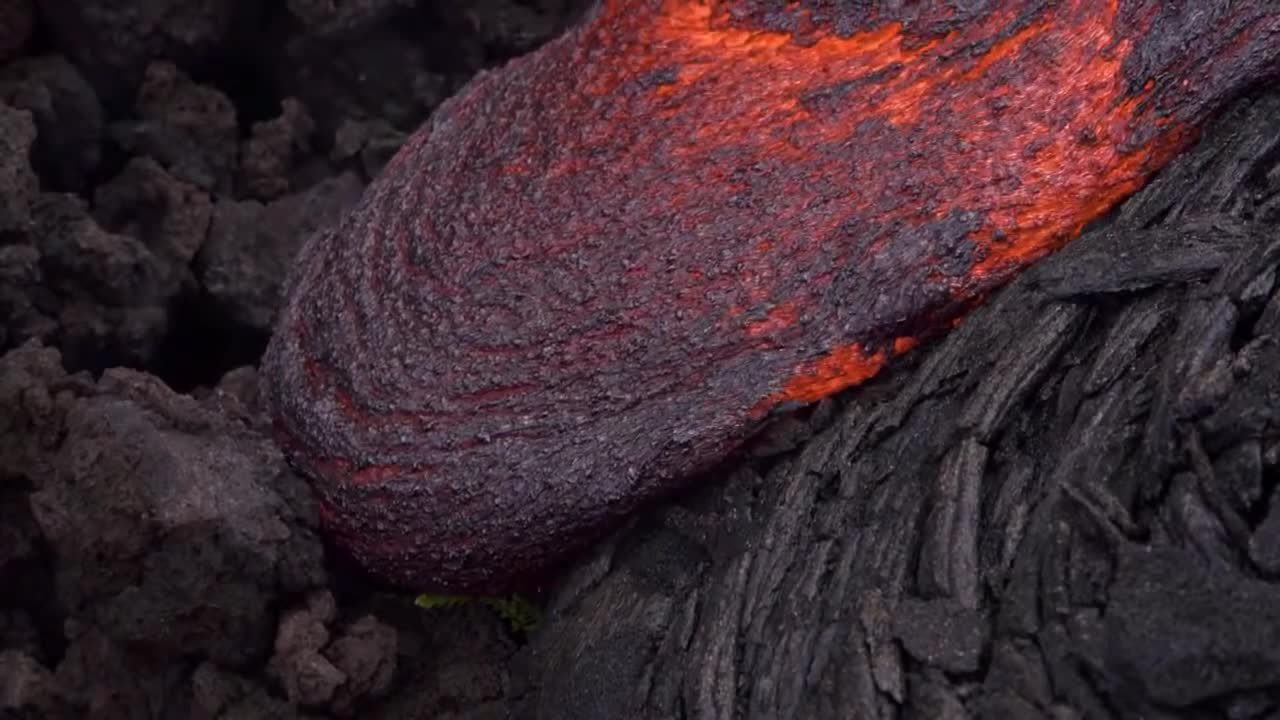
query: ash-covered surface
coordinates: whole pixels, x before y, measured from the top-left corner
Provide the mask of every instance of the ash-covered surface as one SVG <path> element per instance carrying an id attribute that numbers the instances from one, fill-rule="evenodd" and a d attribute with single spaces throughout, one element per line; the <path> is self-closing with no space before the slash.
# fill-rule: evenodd
<path id="1" fill-rule="evenodd" d="M 547 616 L 527 640 L 481 605 L 422 612 L 408 596 L 372 589 L 323 548 L 309 491 L 268 440 L 253 371 L 290 257 L 305 232 L 341 212 L 414 125 L 479 67 L 535 46 L 568 23 L 572 7 L 498 0 L 467 4 L 389 0 L 354 3 L 148 0 L 130 3 L 0 0 L 0 718 L 420 718 L 1273 717 L 1280 709 L 1280 374 L 1280 93 L 1244 101 L 1109 222 L 1037 267 L 891 376 L 772 428 L 748 461 L 707 476 L 702 491 L 639 517 L 549 589 Z"/>

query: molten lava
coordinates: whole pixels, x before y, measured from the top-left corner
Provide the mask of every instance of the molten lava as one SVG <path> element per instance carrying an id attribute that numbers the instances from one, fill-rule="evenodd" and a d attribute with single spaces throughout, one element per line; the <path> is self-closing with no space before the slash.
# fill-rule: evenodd
<path id="1" fill-rule="evenodd" d="M 891 4 L 738 0 L 605 0 L 582 26 L 526 57 L 476 79 L 414 135 L 343 223 L 311 239 L 300 256 L 282 319 L 264 362 L 268 398 L 286 451 L 316 483 L 330 537 L 377 576 L 410 587 L 497 591 L 537 577 L 647 501 L 667 494 L 733 451 L 774 409 L 821 398 L 872 377 L 887 361 L 951 322 L 1026 265 L 1063 244 L 1145 182 L 1221 104 L 1274 69 L 1280 50 L 1280 9 L 1267 0 L 1210 0 L 1184 8 L 1153 0 L 997 0 L 978 12 L 949 0 Z"/>

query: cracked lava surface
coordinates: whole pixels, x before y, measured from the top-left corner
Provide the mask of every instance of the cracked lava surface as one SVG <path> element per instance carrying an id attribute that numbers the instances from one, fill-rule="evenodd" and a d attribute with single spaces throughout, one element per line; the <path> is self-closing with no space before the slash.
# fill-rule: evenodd
<path id="1" fill-rule="evenodd" d="M 282 317 L 262 366 L 280 443 L 317 489 L 329 538 L 378 578 L 406 588 L 496 592 L 528 585 L 642 505 L 669 494 L 731 453 L 771 415 L 863 382 L 923 338 L 944 330 L 1021 269 L 1068 241 L 1141 185 L 1186 144 L 1215 109 L 1274 70 L 1280 51 L 1280 9 L 1265 0 L 1203 2 L 1185 10 L 1152 0 L 998 0 L 982 3 L 935 0 L 892 10 L 873 3 L 657 0 L 605 0 L 578 28 L 525 57 L 477 78 L 415 133 L 345 221 L 310 239 L 297 261 Z"/>

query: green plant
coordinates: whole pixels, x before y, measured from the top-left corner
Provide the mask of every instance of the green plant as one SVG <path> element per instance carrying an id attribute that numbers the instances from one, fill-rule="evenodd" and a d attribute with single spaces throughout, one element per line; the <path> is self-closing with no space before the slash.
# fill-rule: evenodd
<path id="1" fill-rule="evenodd" d="M 526 635 L 535 629 L 541 618 L 541 610 L 528 600 L 518 595 L 500 596 L 477 596 L 432 594 L 428 593 L 416 596 L 415 603 L 418 607 L 429 610 L 437 610 L 458 607 L 468 604 L 477 603 L 487 606 L 506 622 L 514 634 Z"/>

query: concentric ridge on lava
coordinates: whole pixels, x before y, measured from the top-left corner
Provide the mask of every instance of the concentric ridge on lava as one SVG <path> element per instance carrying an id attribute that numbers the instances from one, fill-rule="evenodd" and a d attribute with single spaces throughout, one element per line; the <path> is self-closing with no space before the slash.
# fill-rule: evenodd
<path id="1" fill-rule="evenodd" d="M 605 0 L 582 26 L 524 58 L 477 78 L 414 135 L 343 223 L 311 239 L 299 256 L 283 315 L 264 362 L 265 392 L 284 448 L 315 483 L 331 539 L 378 577 L 411 588 L 499 591 L 530 582 L 647 501 L 666 495 L 731 452 L 776 408 L 815 400 L 865 380 L 923 336 L 941 329 L 1026 265 L 1063 244 L 1141 185 L 1188 141 L 1213 110 L 1275 68 L 1280 49 L 1280 9 L 1267 0 L 1207 0 L 1188 10 L 1154 0 L 998 0 L 975 12 L 952 0 L 900 4 L 718 0 Z"/>

